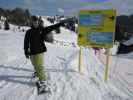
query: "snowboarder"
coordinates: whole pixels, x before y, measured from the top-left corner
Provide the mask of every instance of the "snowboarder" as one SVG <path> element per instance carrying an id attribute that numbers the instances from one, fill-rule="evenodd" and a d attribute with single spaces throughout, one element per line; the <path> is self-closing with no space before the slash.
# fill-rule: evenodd
<path id="1" fill-rule="evenodd" d="M 100 48 L 98 47 L 93 47 L 95 55 L 99 54 L 100 50 Z"/>
<path id="2" fill-rule="evenodd" d="M 43 60 L 44 62 L 43 56 L 45 51 L 46 53 L 47 49 L 48 48 L 46 48 L 44 40 L 46 39 L 46 35 L 50 33 L 51 31 L 55 30 L 60 27 L 60 26 L 64 24 L 64 22 L 58 23 L 57 24 L 46 27 L 40 27 L 39 23 L 40 23 L 37 17 L 36 16 L 32 16 L 31 19 L 31 28 L 26 32 L 24 40 L 24 52 L 27 59 L 31 58 L 30 59 L 33 65 L 36 72 L 36 74 L 39 79 L 36 84 L 38 89 L 38 94 L 44 93 L 48 91 L 46 90 L 47 86 L 47 77 L 45 72 L 44 71 L 44 67 L 43 62 L 44 64 Z"/>

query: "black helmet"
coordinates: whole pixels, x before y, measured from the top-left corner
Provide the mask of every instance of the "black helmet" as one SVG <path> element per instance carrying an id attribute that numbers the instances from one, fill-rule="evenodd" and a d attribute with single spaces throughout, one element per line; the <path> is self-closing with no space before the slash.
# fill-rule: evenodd
<path id="1" fill-rule="evenodd" d="M 38 18 L 35 16 L 31 16 L 31 21 L 38 21 Z"/>
<path id="2" fill-rule="evenodd" d="M 39 23 L 38 22 L 38 17 L 34 16 L 31 16 L 31 27 L 33 28 L 37 28 Z"/>

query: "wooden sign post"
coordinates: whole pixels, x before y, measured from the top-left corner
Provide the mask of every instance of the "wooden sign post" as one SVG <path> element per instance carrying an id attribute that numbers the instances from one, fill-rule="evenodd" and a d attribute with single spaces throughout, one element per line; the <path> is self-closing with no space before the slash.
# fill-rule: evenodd
<path id="1" fill-rule="evenodd" d="M 107 81 L 108 77 L 109 69 L 109 50 L 112 46 L 113 48 L 114 41 L 115 25 L 116 14 L 116 10 L 112 9 L 106 9 L 102 10 L 80 10 L 79 14 L 78 33 L 78 45 L 81 46 L 87 46 L 94 47 L 107 48 L 107 53 L 106 64 L 104 76 L 104 80 Z M 81 63 L 82 59 L 81 54 L 81 49 L 79 52 L 79 71 L 81 71 Z"/>

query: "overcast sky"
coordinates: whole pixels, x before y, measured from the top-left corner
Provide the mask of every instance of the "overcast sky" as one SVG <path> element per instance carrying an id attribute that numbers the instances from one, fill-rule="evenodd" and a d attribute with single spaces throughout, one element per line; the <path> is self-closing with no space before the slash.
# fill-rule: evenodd
<path id="1" fill-rule="evenodd" d="M 86 7 L 90 8 L 88 7 L 92 6 L 90 7 L 94 6 L 94 7 L 99 4 L 99 5 L 103 6 L 102 3 L 107 2 L 113 2 L 113 7 L 115 7 L 119 10 L 121 11 L 125 11 L 124 9 L 128 8 L 127 9 L 126 13 L 127 12 L 133 12 L 133 2 L 132 2 L 133 0 L 0 0 L 0 7 L 7 8 L 14 8 L 18 7 L 27 8 L 34 14 L 41 15 L 54 15 L 59 14 L 64 12 L 66 15 L 66 12 L 70 12 L 71 10 L 75 10 L 81 8 Z"/>
<path id="2" fill-rule="evenodd" d="M 19 7 L 31 9 L 29 10 L 33 13 L 44 15 L 47 14 L 55 14 L 60 12 L 62 8 L 62 13 L 64 9 L 64 11 L 69 11 L 73 9 L 79 8 L 85 6 L 86 6 L 91 3 L 99 3 L 104 1 L 108 1 L 106 0 L 0 0 L 0 7 L 7 8 L 12 8 Z"/>

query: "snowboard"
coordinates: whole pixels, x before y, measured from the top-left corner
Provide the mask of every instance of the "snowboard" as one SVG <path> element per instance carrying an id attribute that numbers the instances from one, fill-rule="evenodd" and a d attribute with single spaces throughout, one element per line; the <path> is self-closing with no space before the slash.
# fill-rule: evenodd
<path id="1" fill-rule="evenodd" d="M 38 78 L 36 72 L 35 72 L 33 73 L 32 74 L 32 82 L 36 84 L 35 85 L 37 89 L 37 94 L 39 95 L 46 94 L 51 95 L 52 93 L 50 87 L 51 87 L 50 83 L 46 82 L 48 83 L 46 87 L 40 88 L 38 81 L 40 80 Z M 48 79 L 49 81 L 49 76 Z M 46 90 L 46 88 L 47 88 L 47 89 Z"/>

